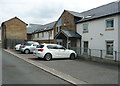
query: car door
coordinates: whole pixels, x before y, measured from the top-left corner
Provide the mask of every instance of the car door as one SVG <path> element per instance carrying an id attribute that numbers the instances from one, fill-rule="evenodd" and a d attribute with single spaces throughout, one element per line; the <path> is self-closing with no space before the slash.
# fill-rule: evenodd
<path id="1" fill-rule="evenodd" d="M 33 52 L 35 48 L 34 44 L 33 44 L 28 48 L 30 48 L 30 52 Z"/>
<path id="2" fill-rule="evenodd" d="M 47 48 L 48 48 L 50 53 L 52 54 L 52 58 L 60 58 L 58 49 L 56 45 L 48 45 Z"/>
<path id="3" fill-rule="evenodd" d="M 68 54 L 67 49 L 64 47 L 60 45 L 57 45 L 58 49 L 59 54 L 58 52 L 58 54 L 60 58 L 64 58 L 69 57 Z"/>

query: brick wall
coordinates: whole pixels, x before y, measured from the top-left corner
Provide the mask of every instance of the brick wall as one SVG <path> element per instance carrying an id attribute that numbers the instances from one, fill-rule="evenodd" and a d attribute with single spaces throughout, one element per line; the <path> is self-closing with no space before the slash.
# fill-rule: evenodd
<path id="1" fill-rule="evenodd" d="M 62 18 L 62 24 L 61 28 L 65 30 L 67 29 L 72 30 L 76 32 L 76 28 L 75 23 L 74 16 L 67 11 L 65 10 L 62 14 L 60 18 Z M 54 36 L 56 36 L 56 30 L 57 28 L 55 23 L 54 28 Z M 58 20 L 59 20 L 59 19 L 58 18 Z M 57 23 L 57 22 L 56 21 L 56 23 Z"/>
<path id="2" fill-rule="evenodd" d="M 15 17 L 15 18 L 9 20 L 5 22 L 4 22 L 6 29 L 5 27 L 6 31 L 6 39 L 19 39 L 26 40 L 27 38 L 26 28 L 26 24 L 19 19 Z"/>
<path id="3" fill-rule="evenodd" d="M 76 32 L 75 24 L 74 20 L 74 16 L 69 13 L 70 12 L 65 11 L 63 15 L 62 16 L 62 29 L 67 30 L 65 29 L 69 29 L 72 30 Z"/>

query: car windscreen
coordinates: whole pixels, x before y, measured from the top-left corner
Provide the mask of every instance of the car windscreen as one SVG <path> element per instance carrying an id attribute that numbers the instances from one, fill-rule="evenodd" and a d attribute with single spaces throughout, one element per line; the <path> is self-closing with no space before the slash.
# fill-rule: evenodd
<path id="1" fill-rule="evenodd" d="M 33 45 L 31 44 L 33 43 L 24 43 L 24 45 L 29 46 Z"/>
<path id="2" fill-rule="evenodd" d="M 43 48 L 45 46 L 43 45 L 37 45 L 36 49 L 37 48 Z"/>

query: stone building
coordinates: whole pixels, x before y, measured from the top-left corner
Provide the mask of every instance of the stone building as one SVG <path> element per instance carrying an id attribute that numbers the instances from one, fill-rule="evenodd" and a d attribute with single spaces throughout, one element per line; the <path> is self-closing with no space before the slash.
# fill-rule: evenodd
<path id="1" fill-rule="evenodd" d="M 34 39 L 31 39 L 40 43 L 54 43 L 54 32 L 53 27 L 56 21 L 53 22 L 49 23 L 48 23 L 44 25 L 41 25 L 38 27 L 37 28 L 34 32 L 33 34 L 32 32 L 33 36 L 32 38 Z M 35 27 L 32 28 L 35 29 Z"/>
<path id="2" fill-rule="evenodd" d="M 77 39 L 81 40 L 81 36 L 76 32 L 76 22 L 82 18 L 80 14 L 76 12 L 65 10 L 64 10 L 62 14 L 57 21 L 54 26 L 54 33 L 55 43 L 62 45 L 67 48 L 72 47 L 76 47 L 77 45 L 76 46 Z"/>
<path id="3" fill-rule="evenodd" d="M 2 26 L 2 40 L 4 48 L 8 47 L 8 45 L 7 45 L 9 40 L 13 40 L 11 41 L 16 40 L 27 40 L 27 36 L 26 29 L 27 24 L 18 18 L 17 17 L 13 17 L 15 18 L 12 18 L 2 23 L 1 28 Z"/>

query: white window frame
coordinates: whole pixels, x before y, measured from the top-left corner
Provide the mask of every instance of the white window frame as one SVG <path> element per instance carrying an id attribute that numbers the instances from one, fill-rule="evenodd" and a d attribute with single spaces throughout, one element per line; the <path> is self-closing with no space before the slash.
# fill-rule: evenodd
<path id="1" fill-rule="evenodd" d="M 114 24 L 115 26 L 114 22 L 114 18 L 109 19 L 105 20 L 106 30 L 114 30 Z M 113 25 L 111 26 L 108 25 L 107 26 L 108 22 L 112 21 L 113 21 Z"/>
<path id="2" fill-rule="evenodd" d="M 83 24 L 83 33 L 87 33 L 89 28 L 88 25 L 89 27 L 88 23 L 84 23 L 86 24 Z M 87 26 L 87 29 L 85 29 L 85 26 Z"/>
<path id="3" fill-rule="evenodd" d="M 114 52 L 114 41 L 113 40 L 111 41 L 106 41 L 106 55 L 109 56 L 113 56 Z M 108 46 L 110 46 L 109 49 L 111 48 L 113 50 L 108 50 Z M 110 53 L 111 53 L 111 54 L 110 55 Z"/>

